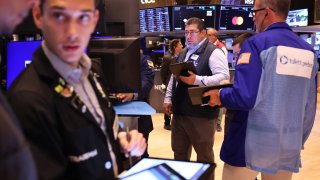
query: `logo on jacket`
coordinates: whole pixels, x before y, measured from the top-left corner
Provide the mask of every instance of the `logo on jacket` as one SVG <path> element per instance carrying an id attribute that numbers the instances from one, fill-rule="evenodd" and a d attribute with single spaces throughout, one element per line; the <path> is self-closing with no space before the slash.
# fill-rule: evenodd
<path id="1" fill-rule="evenodd" d="M 97 149 L 94 149 L 94 150 L 83 154 L 78 156 L 69 156 L 70 161 L 73 162 L 79 163 L 79 162 L 87 160 L 94 157 L 98 155 Z"/>
<path id="2" fill-rule="evenodd" d="M 289 61 L 287 56 L 284 55 L 280 57 L 280 63 L 285 64 L 289 63 L 287 62 Z"/>

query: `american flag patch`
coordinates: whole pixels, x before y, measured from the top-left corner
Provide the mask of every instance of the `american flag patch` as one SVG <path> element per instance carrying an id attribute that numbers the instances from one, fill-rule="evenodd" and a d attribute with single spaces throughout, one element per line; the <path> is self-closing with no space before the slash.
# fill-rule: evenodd
<path id="1" fill-rule="evenodd" d="M 245 52 L 247 53 L 242 53 L 239 58 L 237 62 L 237 65 L 242 64 L 249 64 L 250 59 L 251 55 L 251 53 L 249 52 Z"/>

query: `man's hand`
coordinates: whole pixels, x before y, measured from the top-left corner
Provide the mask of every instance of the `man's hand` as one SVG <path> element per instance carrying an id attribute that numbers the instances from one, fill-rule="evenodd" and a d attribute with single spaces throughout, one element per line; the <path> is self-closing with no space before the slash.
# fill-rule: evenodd
<path id="1" fill-rule="evenodd" d="M 210 96 L 210 101 L 209 99 L 208 105 L 212 106 L 213 107 L 218 105 L 219 107 L 221 104 L 221 103 L 219 95 L 219 90 L 215 89 L 213 90 L 208 91 L 203 94 L 204 98 L 206 96 Z"/>
<path id="2" fill-rule="evenodd" d="M 134 96 L 134 94 L 132 93 L 120 93 L 113 95 L 118 98 L 123 102 L 125 102 L 132 101 Z"/>
<path id="3" fill-rule="evenodd" d="M 196 77 L 196 73 L 195 75 L 192 71 L 188 71 L 189 76 L 188 77 L 184 76 L 177 76 L 177 78 L 178 78 L 183 82 L 186 84 L 190 85 L 194 85 L 194 84 Z"/>
<path id="4" fill-rule="evenodd" d="M 164 113 L 170 116 L 172 114 L 171 107 L 172 109 L 172 104 L 168 103 L 164 103 L 163 106 Z"/>
<path id="5" fill-rule="evenodd" d="M 121 136 L 119 136 L 119 140 L 120 146 L 122 150 L 126 155 L 130 152 L 132 156 L 140 156 L 145 152 L 147 145 L 145 139 L 141 133 L 140 133 L 136 130 L 131 130 L 129 133 L 129 138 L 127 138 L 126 132 L 125 135 Z M 128 140 L 129 139 L 130 139 L 129 143 Z"/>

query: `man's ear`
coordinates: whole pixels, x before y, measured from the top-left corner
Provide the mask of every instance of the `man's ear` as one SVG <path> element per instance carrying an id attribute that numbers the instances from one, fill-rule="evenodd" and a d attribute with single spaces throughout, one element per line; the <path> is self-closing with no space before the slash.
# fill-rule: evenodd
<path id="1" fill-rule="evenodd" d="M 93 20 L 93 26 L 92 33 L 94 33 L 95 28 L 100 17 L 100 13 L 99 10 L 95 10 Z"/>
<path id="2" fill-rule="evenodd" d="M 42 16 L 41 11 L 39 7 L 34 7 L 32 10 L 33 19 L 36 26 L 40 29 L 42 29 Z"/>

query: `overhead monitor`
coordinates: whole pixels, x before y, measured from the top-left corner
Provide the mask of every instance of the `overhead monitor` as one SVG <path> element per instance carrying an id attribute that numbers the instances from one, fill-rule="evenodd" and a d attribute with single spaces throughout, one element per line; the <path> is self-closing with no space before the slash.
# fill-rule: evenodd
<path id="1" fill-rule="evenodd" d="M 233 39 L 231 38 L 226 38 L 225 41 L 225 45 L 227 50 L 231 50 L 232 52 L 233 49 L 233 45 L 232 47 L 233 41 Z"/>
<path id="2" fill-rule="evenodd" d="M 254 0 L 221 0 L 220 4 L 223 5 L 252 5 L 254 4 Z"/>
<path id="3" fill-rule="evenodd" d="M 317 32 L 315 38 L 315 45 L 319 45 L 320 47 L 320 32 Z"/>
<path id="4" fill-rule="evenodd" d="M 160 8 L 155 8 L 143 9 L 139 10 L 140 22 L 140 32 L 144 33 L 147 32 L 159 32 L 170 31 L 169 12 L 168 7 L 158 7 Z"/>
<path id="5" fill-rule="evenodd" d="M 32 57 L 33 52 L 40 46 L 41 42 L 42 41 L 28 41 L 26 42 L 8 42 L 7 47 L 7 89 L 9 88 L 12 83 L 23 70 L 31 63 Z"/>
<path id="6" fill-rule="evenodd" d="M 99 59 L 99 62 L 102 68 L 103 74 L 107 82 L 109 92 L 114 93 L 136 92 L 141 89 L 141 82 L 140 59 L 140 41 L 139 37 L 123 37 L 119 38 L 106 38 L 94 39 L 90 40 L 89 46 L 87 51 L 90 58 Z"/>
<path id="7" fill-rule="evenodd" d="M 205 24 L 206 28 L 215 28 L 216 7 L 217 6 L 175 6 L 173 7 L 172 8 L 172 14 L 173 30 L 184 30 L 186 21 L 190 18 L 193 17 L 197 17 L 203 20 Z"/>
<path id="8" fill-rule="evenodd" d="M 286 21 L 289 26 L 291 27 L 295 27 L 308 26 L 308 9 L 300 9 L 298 10 L 293 10 L 289 11 Z"/>
<path id="9" fill-rule="evenodd" d="M 252 15 L 253 10 L 253 7 L 249 7 L 231 6 L 221 6 L 220 12 L 219 27 L 220 30 L 254 30 L 253 13 Z"/>

